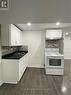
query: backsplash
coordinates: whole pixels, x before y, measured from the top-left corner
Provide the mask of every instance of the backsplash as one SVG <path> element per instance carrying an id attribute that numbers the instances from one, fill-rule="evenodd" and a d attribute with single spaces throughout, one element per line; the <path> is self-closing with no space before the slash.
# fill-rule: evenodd
<path id="1" fill-rule="evenodd" d="M 63 39 L 59 40 L 47 40 L 45 43 L 45 48 L 59 48 L 59 51 L 62 55 L 64 51 L 64 48 Z"/>
<path id="2" fill-rule="evenodd" d="M 3 46 L 2 49 L 2 55 L 8 54 L 13 52 L 17 50 L 16 49 L 15 47 Z"/>
<path id="3" fill-rule="evenodd" d="M 3 46 L 1 47 L 2 51 L 2 55 L 4 55 L 15 52 L 16 51 L 20 51 L 18 50 L 22 51 L 25 50 L 23 51 L 28 51 L 28 46 Z"/>
<path id="4" fill-rule="evenodd" d="M 59 48 L 59 40 L 49 40 L 47 41 L 46 42 L 46 49 L 47 47 L 50 48 Z"/>

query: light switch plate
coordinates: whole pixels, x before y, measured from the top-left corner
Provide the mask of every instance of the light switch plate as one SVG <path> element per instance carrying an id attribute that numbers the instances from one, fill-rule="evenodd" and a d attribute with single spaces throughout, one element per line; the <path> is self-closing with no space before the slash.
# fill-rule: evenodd
<path id="1" fill-rule="evenodd" d="M 8 10 L 9 8 L 9 0 L 0 0 L 0 10 Z"/>

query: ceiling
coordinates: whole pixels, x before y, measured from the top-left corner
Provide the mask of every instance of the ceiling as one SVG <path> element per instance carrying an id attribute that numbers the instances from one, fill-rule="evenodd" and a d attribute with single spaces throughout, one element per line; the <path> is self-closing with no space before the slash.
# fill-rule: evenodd
<path id="1" fill-rule="evenodd" d="M 28 31 L 33 30 L 38 30 L 36 31 L 40 30 L 43 30 L 56 28 L 62 28 L 71 27 L 71 23 L 62 23 L 58 26 L 56 26 L 56 23 L 42 23 L 38 24 L 32 24 L 29 28 L 29 26 L 26 25 L 28 24 L 15 24 L 24 31 L 30 30 Z"/>
<path id="2" fill-rule="evenodd" d="M 56 23 L 54 22 L 59 21 L 63 23 L 67 23 L 71 22 L 71 2 L 70 2 L 71 0 L 9 0 L 9 10 L 3 11 L 0 10 L 0 23 L 26 23 L 30 21 L 30 22 L 35 23 Z"/>

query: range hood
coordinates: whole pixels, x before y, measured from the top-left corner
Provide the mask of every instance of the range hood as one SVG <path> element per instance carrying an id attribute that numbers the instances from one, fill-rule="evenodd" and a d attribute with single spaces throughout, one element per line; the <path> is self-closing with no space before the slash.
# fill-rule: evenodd
<path id="1" fill-rule="evenodd" d="M 46 40 L 52 40 L 61 39 L 62 37 L 62 30 L 58 29 L 59 30 L 55 29 L 57 30 L 46 30 Z"/>

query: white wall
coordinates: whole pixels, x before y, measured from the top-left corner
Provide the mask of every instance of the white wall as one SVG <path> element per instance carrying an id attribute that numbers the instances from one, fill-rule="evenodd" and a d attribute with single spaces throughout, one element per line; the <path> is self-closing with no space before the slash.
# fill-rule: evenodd
<path id="1" fill-rule="evenodd" d="M 45 35 L 45 31 L 26 31 L 24 32 L 23 33 L 23 45 L 28 45 L 29 54 L 28 52 L 29 58 L 28 56 L 29 60 L 28 58 L 29 62 L 28 61 L 29 65 L 27 66 L 32 67 L 38 67 L 42 68 L 44 65 L 44 53 L 45 41 L 45 37 L 44 39 Z"/>
<path id="2" fill-rule="evenodd" d="M 69 27 L 64 29 L 63 28 L 64 36 L 64 58 L 67 59 L 71 59 L 71 27 Z M 65 36 L 66 31 L 67 32 L 69 33 L 69 36 Z"/>
<path id="3" fill-rule="evenodd" d="M 65 37 L 64 44 L 64 58 L 67 59 L 71 59 L 71 37 Z"/>
<path id="4" fill-rule="evenodd" d="M 1 30 L 0 32 L 0 86 L 2 83 L 2 71 L 1 68 L 2 70 L 1 63 Z M 1 28 L 1 27 L 0 26 L 0 28 Z"/>

